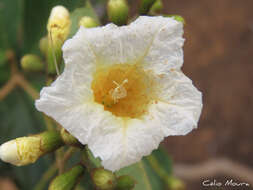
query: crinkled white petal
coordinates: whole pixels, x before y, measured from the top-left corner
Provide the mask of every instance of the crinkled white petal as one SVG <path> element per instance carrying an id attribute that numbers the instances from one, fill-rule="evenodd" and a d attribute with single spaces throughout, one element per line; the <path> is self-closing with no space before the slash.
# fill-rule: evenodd
<path id="1" fill-rule="evenodd" d="M 152 17 L 142 16 L 128 26 L 119 27 L 113 24 L 109 24 L 103 27 L 91 28 L 88 29 L 81 27 L 73 39 L 68 40 L 63 48 L 65 61 L 69 62 L 69 59 L 76 59 L 76 64 L 82 61 L 80 60 L 87 55 L 78 53 L 82 52 L 78 49 L 83 49 L 86 45 L 93 52 L 96 58 L 96 63 L 111 64 L 128 63 L 135 63 L 139 62 L 143 63 L 146 69 L 151 69 L 158 72 L 165 72 L 172 68 L 176 69 L 181 67 L 183 63 L 183 53 L 182 48 L 184 40 L 182 37 L 183 33 L 183 24 L 171 18 L 165 17 Z M 90 63 L 93 67 L 94 64 Z"/>
<path id="2" fill-rule="evenodd" d="M 121 121 L 121 125 L 116 125 L 113 131 L 110 128 L 104 127 L 97 128 L 94 132 L 93 136 L 88 143 L 88 145 L 91 150 L 96 157 L 100 157 L 102 160 L 102 165 L 107 169 L 114 171 L 134 163 L 140 161 L 142 157 L 148 155 L 155 149 L 157 149 L 160 143 L 164 137 L 162 129 L 155 120 L 151 121 L 147 119 L 147 120 L 132 119 L 127 121 Z"/>
<path id="3" fill-rule="evenodd" d="M 153 70 L 157 72 L 158 73 L 162 73 L 167 72 L 171 69 L 180 69 L 183 64 L 183 50 L 182 48 L 184 43 L 184 39 L 182 38 L 183 34 L 183 24 L 180 22 L 179 22 L 172 19 L 166 21 L 168 22 L 160 28 L 155 35 L 154 34 L 153 40 L 144 59 L 145 68 Z"/>
<path id="4" fill-rule="evenodd" d="M 165 136 L 174 135 L 184 135 L 190 132 L 193 128 L 197 127 L 198 122 L 202 108 L 202 96 L 201 92 L 196 89 L 189 78 L 184 75 L 181 71 L 177 71 L 173 70 L 166 74 L 160 75 L 158 81 L 161 86 L 158 103 L 154 108 L 155 117 L 159 117 L 163 124 L 163 128 L 165 132 Z"/>
<path id="5" fill-rule="evenodd" d="M 101 158 L 103 166 L 107 169 L 114 171 L 138 161 L 144 156 L 150 154 L 153 150 L 157 148 L 164 137 L 162 129 L 155 121 L 133 119 L 128 121 L 119 117 L 114 116 L 110 112 L 104 111 L 104 107 L 96 103 L 86 102 L 85 104 L 77 105 L 70 107 L 64 107 L 61 103 L 57 103 L 52 99 L 48 99 L 46 100 L 41 100 L 36 102 L 36 107 L 40 110 L 51 116 L 82 143 L 88 145 L 94 155 Z"/>
<path id="6" fill-rule="evenodd" d="M 85 30 L 84 28 L 80 28 L 80 29 L 72 39 L 67 40 L 64 44 L 62 48 L 64 61 L 66 65 L 64 71 L 65 79 L 71 82 L 73 87 L 74 86 L 78 88 L 83 87 L 90 88 L 90 86 L 92 79 L 92 75 L 96 68 L 96 63 L 97 59 L 94 53 L 85 37 Z"/>

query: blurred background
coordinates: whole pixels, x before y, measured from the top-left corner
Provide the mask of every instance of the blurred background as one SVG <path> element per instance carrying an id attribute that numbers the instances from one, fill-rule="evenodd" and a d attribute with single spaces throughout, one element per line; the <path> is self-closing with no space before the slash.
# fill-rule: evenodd
<path id="1" fill-rule="evenodd" d="M 185 60 L 183 68 L 184 72 L 192 79 L 194 83 L 203 93 L 204 106 L 198 129 L 186 136 L 178 137 L 170 137 L 166 139 L 165 143 L 168 150 L 173 159 L 175 164 L 181 163 L 183 164 L 198 165 L 214 159 L 218 162 L 220 158 L 227 159 L 235 163 L 239 163 L 248 168 L 253 168 L 253 100 L 251 91 L 253 88 L 253 64 L 251 56 L 253 52 L 253 1 L 249 0 L 237 1 L 239 0 L 207 0 L 195 1 L 181 0 L 179 1 L 173 0 L 164 1 L 165 8 L 165 12 L 182 15 L 186 19 L 185 34 L 186 41 L 184 50 L 185 54 Z M 232 165 L 228 161 L 220 165 L 217 162 L 207 165 L 212 168 L 203 168 L 202 171 L 206 169 L 213 170 L 215 168 L 225 166 L 226 173 L 217 170 L 217 172 L 210 171 L 211 177 L 206 177 L 202 175 L 204 172 L 198 174 L 190 173 L 196 176 L 194 180 L 189 180 L 189 189 L 200 189 L 203 179 L 217 179 L 217 181 L 223 181 L 229 179 L 233 179 L 242 182 L 246 180 L 245 175 L 253 179 L 253 174 L 246 173 L 247 169 L 241 173 L 240 169 L 237 164 Z M 235 175 L 231 172 L 231 167 L 237 171 Z M 240 178 L 235 176 L 237 173 Z"/>
<path id="2" fill-rule="evenodd" d="M 252 96 L 253 84 L 253 65 L 251 56 L 253 52 L 253 0 L 247 0 L 203 0 L 199 1 L 179 0 L 164 0 L 163 14 L 175 14 L 183 16 L 186 22 L 185 33 L 186 42 L 184 47 L 185 59 L 183 70 L 193 81 L 196 87 L 203 92 L 204 106 L 198 128 L 186 136 L 176 137 L 169 137 L 163 142 L 174 164 L 173 169 L 175 174 L 186 182 L 187 190 L 206 189 L 215 189 L 219 187 L 203 187 L 202 182 L 206 180 L 223 182 L 232 179 L 238 182 L 253 182 L 253 100 Z M 25 53 L 39 53 L 38 42 L 42 36 L 46 35 L 46 25 L 49 14 L 52 7 L 59 4 L 66 6 L 70 11 L 84 3 L 80 0 L 45 0 L 41 1 L 27 0 L 0 0 L 0 87 L 6 83 L 10 75 L 10 70 L 3 55 L 5 51 L 11 49 L 15 52 L 18 61 Z M 44 127 L 41 116 L 35 109 L 31 99 L 21 88 L 17 88 L 0 102 L 0 144 L 13 138 L 42 131 Z M 41 174 L 50 163 L 50 159 L 40 159 L 37 164 L 21 168 L 13 167 L 0 161 L 0 190 L 11 190 L 20 187 L 28 187 L 34 184 Z M 41 87 L 41 81 L 45 80 L 42 75 L 34 74 L 25 74 L 27 78 L 38 91 Z M 102 17 L 105 13 L 105 0 L 95 1 L 92 2 L 98 14 Z M 131 6 L 131 15 L 135 15 L 138 5 L 137 1 L 129 0 Z M 253 189 L 253 183 L 250 188 L 238 187 L 236 189 Z M 222 187 L 221 189 L 232 189 L 232 187 Z"/>

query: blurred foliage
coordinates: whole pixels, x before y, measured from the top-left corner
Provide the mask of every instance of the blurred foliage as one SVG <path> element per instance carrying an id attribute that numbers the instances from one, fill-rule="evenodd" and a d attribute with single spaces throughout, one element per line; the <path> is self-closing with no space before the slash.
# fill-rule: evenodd
<path id="1" fill-rule="evenodd" d="M 35 53 L 39 54 L 39 40 L 46 35 L 46 24 L 52 7 L 59 4 L 63 5 L 71 11 L 72 29 L 71 27 L 70 37 L 77 32 L 79 19 L 84 16 L 89 16 L 99 21 L 99 19 L 92 6 L 88 1 L 80 0 L 41 0 L 37 1 L 33 0 L 1 0 L 0 5 L 0 87 L 2 87 L 10 77 L 10 69 L 5 56 L 9 49 L 13 50 L 19 62 L 22 56 L 27 53 Z M 8 140 L 18 137 L 40 132 L 45 130 L 45 126 L 42 114 L 37 111 L 34 106 L 34 100 L 29 96 L 20 88 L 15 88 L 4 100 L 0 101 L 0 144 Z M 14 180 L 20 189 L 30 190 L 38 183 L 44 173 L 53 163 L 55 155 L 51 154 L 42 158 L 34 164 L 22 167 L 17 167 L 1 162 L 0 163 L 0 175 L 8 176 Z M 127 174 L 133 176 L 137 183 L 134 190 L 152 190 L 165 189 L 164 182 L 151 166 L 145 157 L 142 161 L 119 171 L 116 173 L 118 176 Z M 161 167 L 167 172 L 168 176 L 171 175 L 171 162 L 167 154 L 163 150 L 158 149 L 151 154 L 159 163 Z M 25 73 L 26 78 L 38 92 L 44 85 L 46 80 L 44 74 Z M 80 182 L 87 189 L 91 189 L 90 177 L 86 174 Z M 91 1 L 94 6 L 101 4 L 105 6 L 105 0 Z M 74 158 L 71 159 L 70 163 L 77 163 L 79 154 L 75 154 Z"/>
<path id="2" fill-rule="evenodd" d="M 144 157 L 141 161 L 128 167 L 124 168 L 117 172 L 118 175 L 129 175 L 133 177 L 136 181 L 136 185 L 134 189 L 135 190 L 144 190 L 142 189 L 149 190 L 159 190 L 166 189 L 166 184 L 151 166 L 146 157 Z M 166 171 L 168 176 L 170 176 L 172 172 L 171 167 L 172 164 L 170 158 L 169 158 L 167 153 L 161 148 L 160 149 L 153 151 L 153 152 L 150 156 L 154 157 L 159 163 L 159 166 L 164 170 Z"/>

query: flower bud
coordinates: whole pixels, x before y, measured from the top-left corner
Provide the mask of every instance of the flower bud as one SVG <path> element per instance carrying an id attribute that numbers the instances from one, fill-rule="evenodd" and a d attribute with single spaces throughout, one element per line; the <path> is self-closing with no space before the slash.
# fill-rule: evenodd
<path id="1" fill-rule="evenodd" d="M 115 189 L 118 190 L 132 190 L 134 187 L 136 183 L 133 178 L 127 175 L 123 175 L 125 176 L 120 176 L 117 180 L 117 184 Z"/>
<path id="2" fill-rule="evenodd" d="M 49 187 L 49 190 L 70 190 L 74 189 L 74 188 L 77 183 L 79 179 L 83 174 L 84 173 L 84 169 L 83 166 L 79 165 L 78 165 L 74 167 L 67 172 L 66 172 L 63 174 L 56 177 L 51 183 Z"/>
<path id="3" fill-rule="evenodd" d="M 21 60 L 21 66 L 23 70 L 28 71 L 42 71 L 44 69 L 44 65 L 42 61 L 38 56 L 32 54 L 28 54 L 24 56 L 23 56 Z"/>
<path id="4" fill-rule="evenodd" d="M 44 37 L 40 39 L 39 46 L 39 48 L 42 54 L 46 56 L 48 48 L 48 38 L 49 37 L 45 36 Z"/>
<path id="5" fill-rule="evenodd" d="M 141 1 L 140 10 L 139 11 L 141 15 L 146 14 L 147 14 L 152 6 L 155 2 L 157 0 L 143 0 Z"/>
<path id="6" fill-rule="evenodd" d="M 0 146 L 0 158 L 4 161 L 12 164 L 17 166 L 21 166 L 33 163 L 41 156 L 58 148 L 63 145 L 63 143 L 61 139 L 60 134 L 57 132 L 49 131 L 51 132 L 45 132 L 40 134 L 27 137 L 22 137 L 9 141 L 5 143 Z"/>
<path id="7" fill-rule="evenodd" d="M 180 23 L 186 24 L 186 23 L 183 17 L 179 15 L 166 15 L 164 16 L 170 17 L 177 21 L 182 22 Z"/>
<path id="8" fill-rule="evenodd" d="M 61 6 L 57 6 L 52 9 L 52 10 L 49 18 L 47 27 L 48 33 L 48 39 L 47 60 L 47 70 L 49 74 L 55 74 L 57 70 L 58 66 L 61 62 L 62 54 L 61 47 L 63 43 L 66 39 L 69 33 L 70 29 L 70 25 L 71 23 L 69 13 L 67 9 L 65 7 Z"/>
<path id="9" fill-rule="evenodd" d="M 66 145 L 73 146 L 77 146 L 79 147 L 83 145 L 73 136 L 67 131 L 63 128 L 61 130 L 61 136 L 63 141 Z"/>
<path id="10" fill-rule="evenodd" d="M 109 19 L 109 20 L 117 25 L 123 25 L 127 23 L 128 15 L 129 8 L 127 3 L 126 0 L 109 0 L 107 6 L 107 11 Z"/>
<path id="11" fill-rule="evenodd" d="M 162 10 L 163 6 L 162 0 L 156 0 L 155 2 L 150 9 L 149 13 L 150 11 L 150 14 L 154 14 L 157 13 Z"/>
<path id="12" fill-rule="evenodd" d="M 170 190 L 185 190 L 186 188 L 184 183 L 180 180 L 172 176 L 170 176 L 167 181 L 167 184 Z"/>
<path id="13" fill-rule="evenodd" d="M 102 168 L 97 168 L 92 171 L 92 178 L 93 182 L 97 189 L 102 190 L 113 190 L 115 188 L 116 182 L 116 178 L 114 174 L 110 171 L 106 170 Z"/>
<path id="14" fill-rule="evenodd" d="M 81 18 L 79 22 L 79 26 L 84 26 L 82 27 L 90 28 L 99 26 L 98 22 L 94 19 L 93 18 L 88 16 L 85 16 Z"/>
<path id="15" fill-rule="evenodd" d="M 54 43 L 58 44 L 58 43 L 62 44 L 66 39 L 69 33 L 70 29 L 70 24 L 71 24 L 69 12 L 65 7 L 58 5 L 59 6 L 55 6 L 51 11 L 47 26 L 48 34 L 51 35 L 52 38 Z"/>

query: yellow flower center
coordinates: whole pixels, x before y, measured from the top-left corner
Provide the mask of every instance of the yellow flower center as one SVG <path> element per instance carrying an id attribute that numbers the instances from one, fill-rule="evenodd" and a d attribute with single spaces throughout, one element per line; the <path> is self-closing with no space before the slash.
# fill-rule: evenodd
<path id="1" fill-rule="evenodd" d="M 124 117 L 137 118 L 141 116 L 147 112 L 148 106 L 154 98 L 154 81 L 151 73 L 146 71 L 138 64 L 113 64 L 115 65 L 104 67 L 106 66 L 99 66 L 94 74 L 92 83 L 91 87 L 93 91 L 95 101 L 100 104 L 104 105 L 104 109 L 108 111 L 117 116 Z"/>

